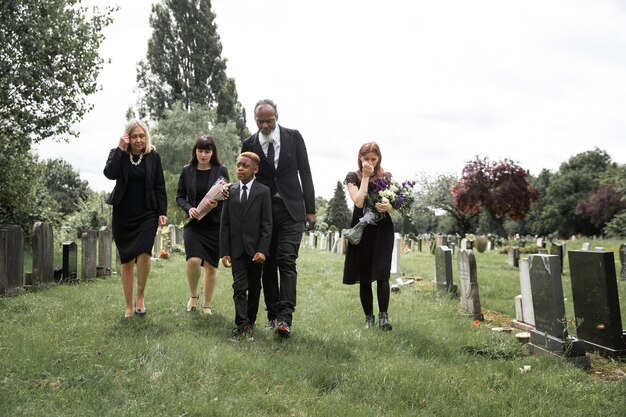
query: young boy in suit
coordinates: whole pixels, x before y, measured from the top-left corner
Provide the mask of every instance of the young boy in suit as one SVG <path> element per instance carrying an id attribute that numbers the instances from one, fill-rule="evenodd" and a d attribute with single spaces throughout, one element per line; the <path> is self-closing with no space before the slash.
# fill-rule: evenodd
<path id="1" fill-rule="evenodd" d="M 238 182 L 233 184 L 229 190 L 230 196 L 223 205 L 220 230 L 220 256 L 225 267 L 232 267 L 236 329 L 232 332 L 236 339 L 249 336 L 255 323 L 258 310 L 261 288 L 261 277 L 264 263 L 269 253 L 272 230 L 272 213 L 270 188 L 256 181 L 254 175 L 258 172 L 260 159 L 254 152 L 244 152 L 238 157 L 236 165 Z"/>

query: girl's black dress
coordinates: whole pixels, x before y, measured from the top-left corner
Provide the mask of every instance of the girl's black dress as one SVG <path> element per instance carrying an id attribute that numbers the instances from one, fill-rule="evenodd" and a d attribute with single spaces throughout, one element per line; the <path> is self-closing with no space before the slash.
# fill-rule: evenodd
<path id="1" fill-rule="evenodd" d="M 124 196 L 120 204 L 113 206 L 112 229 L 116 246 L 119 251 L 121 263 L 127 263 L 143 253 L 151 254 L 158 225 L 159 215 L 157 209 L 148 209 L 146 202 L 145 183 L 147 164 L 145 160 L 137 166 L 132 165 L 128 159 L 124 158 L 121 162 L 128 164 L 128 180 Z"/>
<path id="2" fill-rule="evenodd" d="M 367 225 L 364 231 L 362 239 L 358 245 L 348 243 L 344 266 L 343 283 L 350 285 L 363 281 L 374 281 L 389 280 L 394 242 L 394 229 L 392 221 L 388 213 L 384 213 L 384 217 L 374 225 Z M 351 183 L 358 187 L 362 184 L 356 172 L 351 172 L 346 176 L 345 184 Z M 357 224 L 359 220 L 363 215 L 363 209 L 355 206 L 353 212 L 351 227 Z M 371 182 L 368 186 L 368 194 L 375 188 Z"/>
<path id="3" fill-rule="evenodd" d="M 196 257 L 207 261 L 214 267 L 218 267 L 219 261 L 219 232 L 220 224 L 213 221 L 210 215 L 206 215 L 200 220 L 194 220 L 188 223 L 184 229 L 184 236 L 186 259 Z M 197 207 L 209 189 L 209 178 L 211 170 L 196 170 L 196 188 L 194 207 Z"/>

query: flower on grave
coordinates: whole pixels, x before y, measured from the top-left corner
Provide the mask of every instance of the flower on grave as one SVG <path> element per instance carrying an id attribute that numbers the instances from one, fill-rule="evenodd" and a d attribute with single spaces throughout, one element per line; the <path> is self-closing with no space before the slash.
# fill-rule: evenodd
<path id="1" fill-rule="evenodd" d="M 168 259 L 169 257 L 169 253 L 165 250 L 161 250 L 159 256 L 159 258 L 164 259 Z"/>
<path id="2" fill-rule="evenodd" d="M 479 326 L 480 326 L 480 320 L 476 320 L 471 323 L 472 327 Z"/>

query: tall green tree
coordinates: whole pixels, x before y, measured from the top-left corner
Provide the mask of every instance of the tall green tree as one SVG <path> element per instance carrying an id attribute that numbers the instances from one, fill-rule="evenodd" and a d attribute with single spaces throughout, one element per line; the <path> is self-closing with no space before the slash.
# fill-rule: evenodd
<path id="1" fill-rule="evenodd" d="M 341 230 L 350 227 L 351 213 L 347 205 L 344 188 L 341 182 L 338 181 L 335 188 L 333 196 L 329 201 L 328 206 L 324 220 L 329 226 L 335 225 L 338 230 Z"/>
<path id="2" fill-rule="evenodd" d="M 66 139 L 77 134 L 71 128 L 92 107 L 87 103 L 86 97 L 98 90 L 97 77 L 105 61 L 97 53 L 103 38 L 102 30 L 111 22 L 112 9 L 101 12 L 97 8 L 89 9 L 80 5 L 80 0 L 22 0 L 2 2 L 0 25 L 0 183 L 2 187 L 0 194 L 0 223 L 19 224 L 27 232 L 32 226 L 32 221 L 44 220 L 52 215 L 46 210 L 33 208 L 36 202 L 52 207 L 41 192 L 42 174 L 35 156 L 31 154 L 31 145 L 47 138 Z"/>
<path id="3" fill-rule="evenodd" d="M 601 230 L 591 222 L 590 218 L 582 213 L 577 214 L 576 209 L 579 203 L 583 201 L 588 195 L 599 188 L 607 173 L 615 169 L 615 165 L 606 151 L 596 148 L 593 150 L 579 153 L 560 165 L 559 170 L 554 176 L 546 190 L 545 206 L 541 214 L 542 218 L 548 229 L 562 237 L 567 237 L 577 234 L 592 236 L 598 234 Z"/>
<path id="4" fill-rule="evenodd" d="M 44 170 L 44 184 L 53 199 L 59 203 L 61 214 L 67 215 L 77 210 L 80 202 L 86 200 L 89 196 L 91 191 L 89 188 L 87 181 L 81 180 L 79 172 L 74 170 L 72 166 L 66 161 L 62 159 L 51 159 L 41 163 Z"/>
<path id="5" fill-rule="evenodd" d="M 165 111 L 164 116 L 150 132 L 152 142 L 162 157 L 163 166 L 165 173 L 166 188 L 168 197 L 168 218 L 172 224 L 177 224 L 186 218 L 186 214 L 178 208 L 175 200 L 178 181 L 179 176 L 184 165 L 188 164 L 191 158 L 191 151 L 196 138 L 201 135 L 210 135 L 215 141 L 221 161 L 228 169 L 231 180 L 235 179 L 235 162 L 240 150 L 241 142 L 234 122 L 217 123 L 216 109 L 209 110 L 206 106 L 193 106 L 191 111 L 185 110 L 181 103 L 174 103 L 173 108 Z"/>
<path id="6" fill-rule="evenodd" d="M 217 107 L 217 122 L 235 121 L 240 137 L 248 135 L 243 107 L 238 103 L 235 80 L 226 76 L 226 59 L 221 57 L 222 47 L 215 22 L 215 15 L 212 11 L 210 0 L 166 0 L 153 5 L 150 22 L 153 32 L 149 40 L 146 60 L 139 61 L 137 68 L 137 82 L 142 95 L 139 109 L 141 118 L 148 115 L 155 120 L 163 119 L 166 109 L 171 109 L 175 103 L 180 102 L 185 110 L 192 110 L 194 105 L 203 105 L 209 108 Z"/>
<path id="7" fill-rule="evenodd" d="M 475 228 L 477 213 L 467 214 L 458 209 L 455 205 L 452 189 L 457 180 L 456 176 L 452 174 L 441 174 L 433 178 L 423 174 L 418 181 L 418 189 L 415 193 L 415 202 L 412 207 L 411 214 L 415 219 L 420 219 L 420 232 L 433 231 L 434 225 L 438 223 L 436 217 L 436 213 L 444 212 L 449 216 L 454 224 L 450 226 L 450 221 L 446 221 L 446 233 L 458 233 L 462 235 L 466 233 L 473 232 Z M 429 215 L 433 217 L 429 222 L 426 218 Z M 437 230 L 441 233 L 445 230 Z"/>
<path id="8" fill-rule="evenodd" d="M 38 142 L 46 138 L 65 138 L 77 135 L 71 128 L 92 107 L 85 99 L 98 90 L 97 77 L 105 61 L 98 55 L 98 49 L 104 37 L 101 30 L 112 22 L 110 9 L 101 14 L 96 7 L 90 10 L 80 5 L 80 0 L 21 0 L 4 2 L 0 22 L 0 136 L 13 141 Z"/>

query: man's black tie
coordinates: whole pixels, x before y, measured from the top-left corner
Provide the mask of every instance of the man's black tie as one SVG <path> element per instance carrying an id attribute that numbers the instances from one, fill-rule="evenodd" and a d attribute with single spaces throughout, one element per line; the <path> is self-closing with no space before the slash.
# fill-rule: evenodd
<path id="1" fill-rule="evenodd" d="M 267 157 L 269 161 L 272 166 L 272 168 L 275 168 L 275 162 L 274 160 L 275 156 L 274 151 L 273 142 L 269 142 L 268 146 Z"/>
<path id="2" fill-rule="evenodd" d="M 245 207 L 247 200 L 247 188 L 249 188 L 245 185 L 244 184 L 242 188 L 243 192 L 241 198 L 241 205 Z"/>

